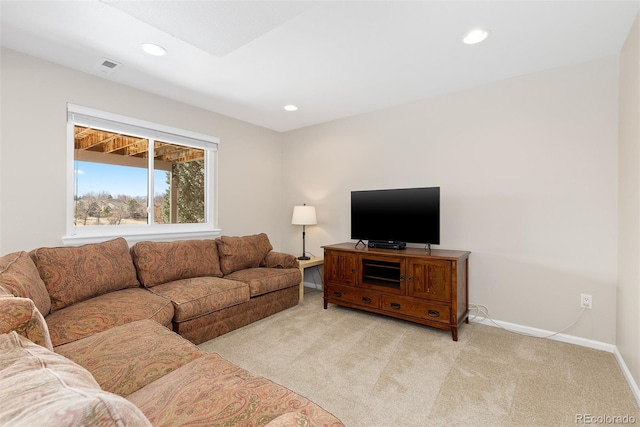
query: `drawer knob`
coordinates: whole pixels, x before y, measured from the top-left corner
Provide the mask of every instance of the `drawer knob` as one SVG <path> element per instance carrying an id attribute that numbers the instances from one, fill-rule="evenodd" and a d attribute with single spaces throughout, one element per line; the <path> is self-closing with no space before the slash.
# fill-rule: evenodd
<path id="1" fill-rule="evenodd" d="M 439 317 L 440 315 L 439 311 L 431 309 L 432 310 L 428 310 L 427 315 L 433 317 Z"/>
<path id="2" fill-rule="evenodd" d="M 402 306 L 398 303 L 391 303 L 390 306 L 391 308 L 396 309 L 400 309 L 401 307 Z"/>
<path id="3" fill-rule="evenodd" d="M 362 302 L 366 303 L 370 303 L 372 302 L 371 298 L 367 297 L 363 297 L 362 300 Z"/>
<path id="4" fill-rule="evenodd" d="M 333 295 L 337 297 L 341 297 L 342 296 L 342 292 L 336 291 L 335 292 L 334 290 Z"/>

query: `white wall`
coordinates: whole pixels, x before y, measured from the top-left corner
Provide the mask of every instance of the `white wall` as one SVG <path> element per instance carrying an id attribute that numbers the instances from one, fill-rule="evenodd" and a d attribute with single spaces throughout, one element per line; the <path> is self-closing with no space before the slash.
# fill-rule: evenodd
<path id="1" fill-rule="evenodd" d="M 442 189 L 442 248 L 472 250 L 470 269 L 470 301 L 487 305 L 495 319 L 551 330 L 562 328 L 577 318 L 579 293 L 593 293 L 594 305 L 569 334 L 609 343 L 616 341 L 616 319 L 618 167 L 617 138 L 617 57 L 613 57 L 517 78 L 466 91 L 281 134 L 4 49 L 1 58 L 0 237 L 0 253 L 60 244 L 65 222 L 66 131 L 65 104 L 69 102 L 221 137 L 219 172 L 219 223 L 226 235 L 267 231 L 275 248 L 294 253 L 301 252 L 300 227 L 290 225 L 292 206 L 301 203 L 316 204 L 320 225 L 307 228 L 307 250 L 322 255 L 321 245 L 349 240 L 349 196 L 350 190 L 441 185 Z"/>
<path id="2" fill-rule="evenodd" d="M 316 255 L 322 255 L 320 246 L 350 240 L 350 190 L 427 186 L 441 186 L 441 248 L 470 250 L 470 302 L 486 305 L 495 319 L 550 330 L 558 330 L 572 323 L 580 313 L 579 298 L 581 293 L 593 294 L 593 307 L 568 334 L 608 343 L 615 343 L 617 216 L 617 57 L 609 58 L 521 77 L 434 99 L 425 100 L 286 133 L 284 153 L 285 207 L 304 202 L 316 205 L 319 225 L 307 228 L 307 248 Z M 299 227 L 289 225 L 284 248 L 295 253 L 300 245 Z"/>
<path id="3" fill-rule="evenodd" d="M 227 236 L 267 232 L 275 249 L 280 247 L 282 204 L 282 162 L 280 135 L 276 132 L 145 92 L 3 48 L 1 54 L 1 98 L 2 124 L 0 132 L 1 149 L 0 168 L 0 254 L 43 246 L 61 246 L 61 238 L 65 233 L 66 159 L 66 102 L 73 103 L 214 136 L 221 137 L 218 157 L 219 225 Z"/>
<path id="4" fill-rule="evenodd" d="M 619 260 L 619 274 L 617 306 L 617 346 L 637 384 L 640 384 L 640 203 L 640 15 L 637 16 L 620 56 L 619 103 Z"/>

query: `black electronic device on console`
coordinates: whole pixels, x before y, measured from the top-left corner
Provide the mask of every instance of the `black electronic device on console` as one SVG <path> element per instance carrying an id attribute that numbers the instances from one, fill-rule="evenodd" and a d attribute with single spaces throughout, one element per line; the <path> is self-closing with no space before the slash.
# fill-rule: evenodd
<path id="1" fill-rule="evenodd" d="M 389 241 L 369 240 L 368 245 L 369 248 L 389 249 L 400 250 L 406 248 L 406 242 Z"/>

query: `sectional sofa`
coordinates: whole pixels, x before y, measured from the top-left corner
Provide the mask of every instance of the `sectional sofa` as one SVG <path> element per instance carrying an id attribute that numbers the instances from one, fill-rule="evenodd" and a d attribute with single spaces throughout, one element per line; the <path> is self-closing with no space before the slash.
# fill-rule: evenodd
<path id="1" fill-rule="evenodd" d="M 139 242 L 130 248 L 124 239 L 77 247 L 39 248 L 29 252 L 16 252 L 0 258 L 0 379 L 0 425 L 98 425 L 211 426 L 215 425 L 270 426 L 300 425 L 317 426 L 342 426 L 337 418 L 311 401 L 267 379 L 255 376 L 215 354 L 207 354 L 194 345 L 297 304 L 300 275 L 295 256 L 273 251 L 266 234 L 239 237 L 223 236 L 217 239 L 173 242 Z"/>

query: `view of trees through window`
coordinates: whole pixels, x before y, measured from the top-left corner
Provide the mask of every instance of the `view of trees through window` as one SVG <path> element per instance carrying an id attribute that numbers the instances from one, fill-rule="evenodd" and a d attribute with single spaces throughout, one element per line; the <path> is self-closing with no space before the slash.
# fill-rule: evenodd
<path id="1" fill-rule="evenodd" d="M 204 150 L 166 142 L 155 141 L 131 136 L 76 126 L 75 157 L 74 225 L 82 227 L 104 225 L 148 225 L 152 217 L 155 224 L 187 223 L 205 223 L 205 173 Z M 148 183 L 153 176 L 152 200 L 153 216 L 148 213 L 149 187 Z M 153 143 L 154 165 L 150 171 L 148 158 L 149 142 Z"/>
<path id="2" fill-rule="evenodd" d="M 177 196 L 176 200 L 177 206 L 177 223 L 201 223 L 205 221 L 204 191 L 205 187 L 204 176 L 205 178 L 204 160 L 195 160 L 190 162 L 175 164 L 171 173 L 166 173 L 166 183 L 169 184 L 173 181 L 177 190 Z M 161 200 L 162 206 L 162 219 L 165 224 L 171 222 L 171 185 L 166 190 Z M 154 199 L 154 208 L 159 200 Z"/>

